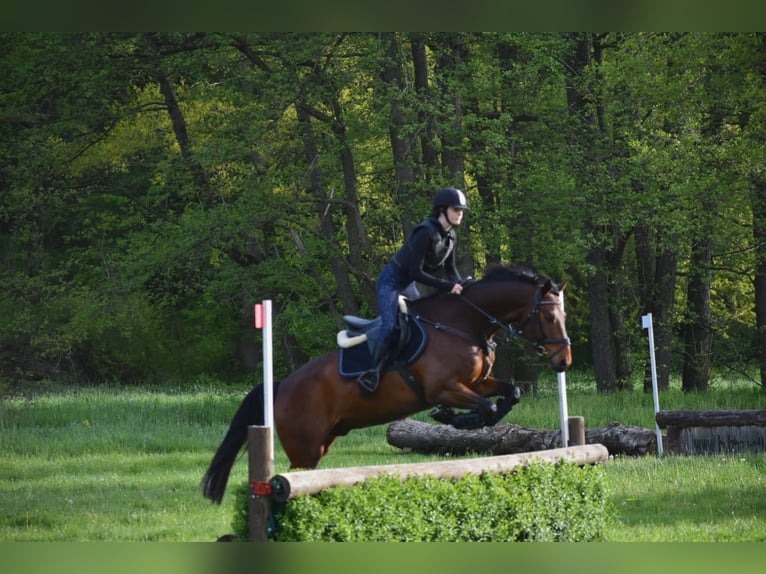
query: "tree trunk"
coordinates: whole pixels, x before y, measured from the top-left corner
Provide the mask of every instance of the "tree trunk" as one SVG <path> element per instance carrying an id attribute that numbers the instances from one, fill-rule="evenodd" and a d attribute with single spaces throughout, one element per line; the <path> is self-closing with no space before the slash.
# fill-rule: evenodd
<path id="1" fill-rule="evenodd" d="M 332 105 L 334 112 L 333 130 L 339 139 L 340 147 L 340 156 L 343 172 L 344 188 L 346 201 L 342 203 L 345 218 L 349 252 L 349 265 L 352 272 L 358 279 L 366 300 L 372 300 L 376 297 L 374 281 L 366 281 L 366 262 L 372 258 L 372 251 L 368 239 L 364 223 L 360 215 L 356 172 L 353 152 L 347 136 L 342 107 L 336 95 L 333 100 Z M 352 294 L 351 298 L 342 298 L 344 314 L 358 315 L 359 311 L 359 306 L 356 298 Z"/>
<path id="2" fill-rule="evenodd" d="M 760 380 L 762 392 L 766 392 L 766 180 L 757 177 L 753 182 L 753 193 L 752 198 L 753 208 L 753 235 L 756 252 L 755 279 L 754 278 L 755 300 L 756 326 L 760 371 Z"/>
<path id="3" fill-rule="evenodd" d="M 636 227 L 636 258 L 639 271 L 639 294 L 643 311 L 641 315 L 652 314 L 658 389 L 668 389 L 672 363 L 673 319 L 677 263 L 677 254 L 670 249 L 657 247 L 658 242 L 651 230 L 642 224 Z M 644 374 L 643 390 L 647 392 L 652 391 L 652 380 L 651 365 L 647 364 Z"/>
<path id="4" fill-rule="evenodd" d="M 464 53 L 462 33 L 448 33 L 435 36 L 441 41 L 434 44 L 433 48 L 436 55 L 436 77 L 441 93 L 441 99 L 447 106 L 447 111 L 443 114 L 439 132 L 442 145 L 442 176 L 448 185 L 465 190 L 465 159 L 463 117 L 463 102 L 461 94 L 461 78 Z M 460 231 L 457 253 L 458 267 L 464 275 L 474 275 L 474 263 L 470 248 L 470 226 L 462 225 Z"/>
<path id="5" fill-rule="evenodd" d="M 609 296 L 603 251 L 599 248 L 591 248 L 588 257 L 588 262 L 594 269 L 588 279 L 588 293 L 590 309 L 591 329 L 591 341 L 593 352 L 594 372 L 597 390 L 601 392 L 610 392 L 617 389 L 616 368 L 616 355 L 609 309 Z"/>
<path id="6" fill-rule="evenodd" d="M 657 318 L 655 324 L 655 355 L 657 370 L 658 387 L 662 390 L 669 388 L 670 375 L 673 361 L 673 331 L 678 253 L 667 246 L 657 256 L 655 283 L 655 290 L 657 294 L 654 301 L 654 307 Z M 651 375 L 648 380 L 651 386 Z"/>
<path id="7" fill-rule="evenodd" d="M 431 424 L 410 419 L 403 419 L 392 423 L 387 427 L 387 440 L 392 446 L 420 453 L 461 455 L 471 453 L 483 453 L 496 455 L 538 451 L 561 447 L 561 430 L 531 429 L 508 423 L 498 424 L 492 427 L 469 430 L 456 429 L 449 425 Z M 643 455 L 657 452 L 656 432 L 652 429 L 634 426 L 627 426 L 614 422 L 606 427 L 585 429 L 586 444 L 603 444 L 608 450 L 610 455 Z"/>
<path id="8" fill-rule="evenodd" d="M 157 81 L 166 106 L 173 130 L 174 135 L 184 161 L 192 175 L 199 194 L 199 200 L 206 205 L 210 204 L 211 196 L 210 181 L 203 167 L 193 156 L 191 143 L 187 128 L 186 121 L 175 93 L 174 89 L 161 60 L 159 44 L 156 33 L 145 33 L 144 37 L 157 52 L 156 71 Z"/>
<path id="9" fill-rule="evenodd" d="M 423 177 L 426 183 L 431 183 L 440 171 L 440 166 L 435 135 L 435 118 L 430 86 L 428 61 L 426 47 L 426 35 L 421 33 L 415 33 L 410 35 L 411 50 L 414 70 L 415 87 L 418 95 L 418 112 L 419 122 L 422 127 L 422 132 L 419 138 L 421 152 Z"/>
<path id="10" fill-rule="evenodd" d="M 656 422 L 662 429 L 669 426 L 688 427 L 722 427 L 731 426 L 735 427 L 742 426 L 753 426 L 766 427 L 766 410 L 718 410 L 696 411 L 682 411 L 659 411 L 656 415 Z"/>
<path id="11" fill-rule="evenodd" d="M 319 155 L 311 123 L 311 117 L 301 102 L 296 102 L 296 112 L 303 139 L 304 151 L 309 171 L 310 190 L 313 197 L 319 200 L 317 204 L 317 214 L 322 235 L 327 239 L 336 238 L 337 230 L 332 218 L 326 208 L 327 197 L 323 187 L 321 171 L 319 164 Z M 343 301 L 354 300 L 353 290 L 348 280 L 348 275 L 345 267 L 338 254 L 334 253 L 330 257 L 330 264 L 336 283 L 337 294 Z M 324 282 L 315 261 L 311 260 L 308 265 L 316 282 L 338 327 L 344 324 L 341 316 L 334 303 L 335 294 Z M 296 230 L 292 230 L 299 249 L 303 250 L 303 244 Z M 331 245 L 330 249 L 334 250 L 334 242 L 330 241 Z"/>
<path id="12" fill-rule="evenodd" d="M 609 271 L 608 275 L 609 319 L 612 326 L 615 354 L 615 390 L 628 390 L 632 388 L 629 381 L 633 369 L 630 354 L 630 341 L 625 324 L 624 308 L 626 305 L 623 284 L 628 278 L 623 278 L 621 263 L 627 241 L 622 236 L 614 239 L 615 246 L 608 255 L 607 262 Z"/>
<path id="13" fill-rule="evenodd" d="M 611 266 L 604 226 L 587 218 L 585 225 L 593 236 L 592 243 L 588 250 L 587 259 L 591 269 L 588 278 L 588 296 L 590 305 L 591 339 L 596 385 L 599 392 L 610 392 L 619 389 L 617 377 L 617 350 L 615 342 L 615 327 L 612 322 L 609 275 Z M 598 115 L 589 104 L 589 82 L 585 79 L 590 65 L 593 43 L 590 33 L 575 33 L 570 35 L 573 43 L 566 60 L 566 93 L 569 113 L 573 123 L 574 148 L 581 157 L 582 164 L 576 171 L 581 188 L 586 189 L 599 184 L 594 179 L 596 160 L 593 156 L 598 147 L 599 137 Z M 597 210 L 597 205 L 591 207 Z"/>
<path id="14" fill-rule="evenodd" d="M 158 83 L 166 105 L 173 129 L 174 134 L 184 161 L 192 175 L 197 188 L 199 200 L 206 205 L 210 205 L 211 195 L 210 182 L 202 165 L 193 157 L 191 143 L 186 126 L 186 122 L 172 85 L 165 72 L 158 72 Z"/>
<path id="15" fill-rule="evenodd" d="M 753 234 L 756 253 L 755 276 L 755 306 L 757 337 L 760 371 L 760 380 L 762 392 L 766 393 L 766 180 L 759 166 L 759 171 L 752 176 L 752 188 Z M 766 80 L 766 34 L 760 33 L 758 37 L 760 42 L 759 58 L 757 67 L 762 80 Z M 756 130 L 759 135 L 759 140 L 762 150 L 766 137 L 766 124 L 762 118 L 761 123 Z"/>
<path id="16" fill-rule="evenodd" d="M 712 241 L 708 236 L 697 241 L 692 249 L 689 282 L 687 292 L 687 323 L 685 331 L 685 348 L 683 366 L 682 385 L 683 391 L 707 391 L 709 386 L 712 343 L 712 333 L 710 321 L 710 299 L 711 295 L 710 276 L 710 268 L 712 261 Z"/>
<path id="17" fill-rule="evenodd" d="M 389 137 L 391 144 L 396 181 L 394 196 L 397 203 L 402 206 L 401 223 L 405 235 L 409 234 L 415 225 L 422 218 L 422 214 L 415 210 L 408 191 L 414 184 L 413 154 L 415 147 L 415 139 L 403 97 L 408 88 L 405 84 L 402 69 L 404 65 L 401 55 L 401 45 L 398 33 L 385 33 L 380 36 L 386 44 L 386 53 L 382 65 L 381 73 L 384 89 L 388 91 L 382 99 L 390 103 L 389 120 Z"/>
<path id="18" fill-rule="evenodd" d="M 442 157 L 443 176 L 450 184 L 464 189 L 465 153 L 463 146 L 463 105 L 460 93 L 460 69 L 463 58 L 463 47 L 460 33 L 438 34 L 442 41 L 435 45 L 437 77 L 441 93 L 441 100 L 449 105 L 449 115 L 445 114 L 443 126 L 440 132 L 443 146 Z"/>

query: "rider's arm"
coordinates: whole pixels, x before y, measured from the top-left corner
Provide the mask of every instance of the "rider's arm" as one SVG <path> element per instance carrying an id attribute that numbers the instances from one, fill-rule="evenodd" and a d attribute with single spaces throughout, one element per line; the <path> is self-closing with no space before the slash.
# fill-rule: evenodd
<path id="1" fill-rule="evenodd" d="M 425 259 L 431 240 L 427 229 L 416 229 L 407 242 L 409 252 L 407 257 L 408 267 L 407 271 L 411 279 L 436 288 L 447 291 L 451 290 L 455 282 L 443 280 L 428 273 L 424 269 Z M 454 250 L 450 257 L 454 258 Z"/>

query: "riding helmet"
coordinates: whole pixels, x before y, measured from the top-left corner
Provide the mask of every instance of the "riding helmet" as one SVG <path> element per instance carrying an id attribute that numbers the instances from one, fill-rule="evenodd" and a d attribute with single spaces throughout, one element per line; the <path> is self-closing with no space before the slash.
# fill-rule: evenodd
<path id="1" fill-rule="evenodd" d="M 465 194 L 459 189 L 452 187 L 448 187 L 440 190 L 433 196 L 433 208 L 441 207 L 444 208 L 450 207 L 467 210 L 469 209 Z"/>

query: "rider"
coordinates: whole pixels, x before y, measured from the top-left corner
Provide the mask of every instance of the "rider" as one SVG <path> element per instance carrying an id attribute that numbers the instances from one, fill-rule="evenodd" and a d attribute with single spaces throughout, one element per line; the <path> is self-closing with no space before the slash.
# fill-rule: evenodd
<path id="1" fill-rule="evenodd" d="M 377 294 L 379 310 L 382 321 L 377 345 L 373 353 L 373 368 L 359 375 L 358 382 L 371 393 L 377 389 L 382 372 L 397 339 L 398 297 L 404 291 L 417 293 L 416 281 L 456 295 L 462 292 L 461 277 L 456 265 L 456 235 L 454 227 L 461 224 L 464 213 L 469 208 L 463 191 L 453 187 L 440 189 L 433 197 L 431 215 L 416 226 L 404 244 L 380 273 L 377 284 Z M 447 280 L 440 279 L 432 274 L 440 269 L 444 270 Z"/>

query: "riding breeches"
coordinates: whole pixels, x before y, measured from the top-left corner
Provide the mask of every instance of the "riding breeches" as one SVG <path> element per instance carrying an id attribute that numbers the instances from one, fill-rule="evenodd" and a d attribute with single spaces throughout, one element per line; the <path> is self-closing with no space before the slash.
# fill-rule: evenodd
<path id="1" fill-rule="evenodd" d="M 385 341 L 398 325 L 398 299 L 401 292 L 412 282 L 399 268 L 396 264 L 392 262 L 387 265 L 380 274 L 377 283 L 377 294 L 379 311 L 381 318 L 381 325 L 380 336 L 382 341 Z"/>

